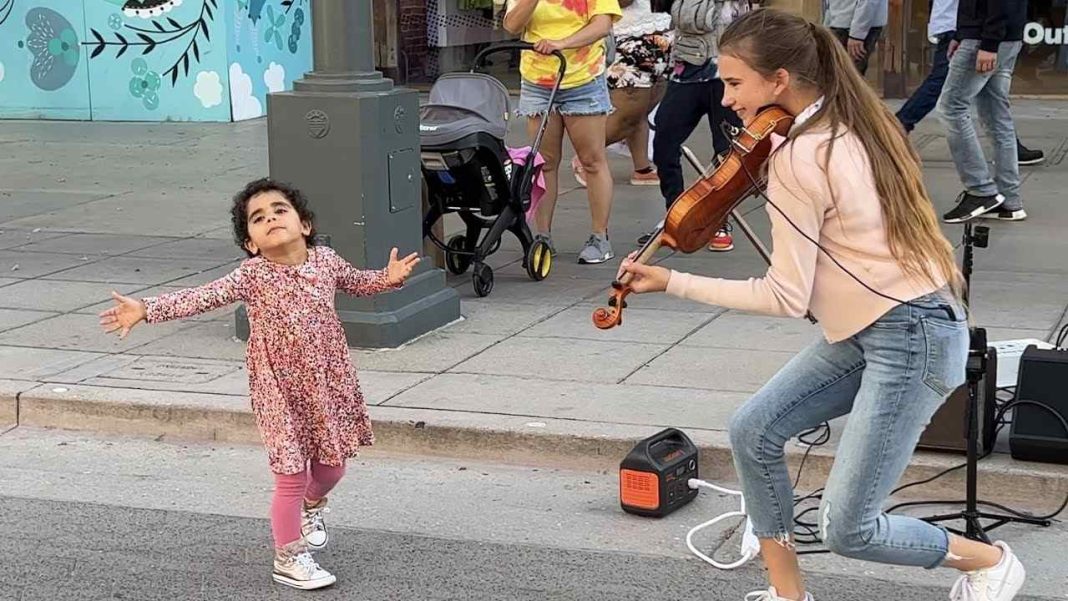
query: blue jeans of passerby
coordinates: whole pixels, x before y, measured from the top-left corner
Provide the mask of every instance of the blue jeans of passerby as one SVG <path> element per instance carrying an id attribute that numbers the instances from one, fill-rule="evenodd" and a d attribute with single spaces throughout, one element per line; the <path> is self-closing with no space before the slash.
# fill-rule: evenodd
<path id="1" fill-rule="evenodd" d="M 943 293 L 923 296 L 906 305 L 899 305 L 852 338 L 832 344 L 821 338 L 796 356 L 734 414 L 730 424 L 730 439 L 748 513 L 757 537 L 788 543 L 793 530 L 794 494 L 784 457 L 784 446 L 790 438 L 825 421 L 849 414 L 820 506 L 819 521 L 823 541 L 832 552 L 849 557 L 884 563 L 934 568 L 942 563 L 948 550 L 948 535 L 945 529 L 916 518 L 883 513 L 882 505 L 904 472 L 926 425 L 951 392 L 964 382 L 970 335 L 962 307 Z"/>
<path id="2" fill-rule="evenodd" d="M 896 115 L 907 132 L 911 132 L 917 124 L 925 118 L 935 107 L 947 76 L 949 67 L 949 59 L 947 55 L 949 43 L 953 38 L 955 32 L 949 31 L 938 35 L 933 54 L 932 68 L 926 78 L 899 110 Z"/>
<path id="3" fill-rule="evenodd" d="M 980 40 L 963 40 L 950 61 L 948 75 L 938 102 L 938 108 L 942 121 L 946 127 L 949 149 L 966 192 L 979 196 L 991 196 L 1000 192 L 1005 198 L 1002 208 L 1006 210 L 1022 210 L 1016 135 L 1009 103 L 1009 93 L 1013 71 L 1022 42 L 1001 42 L 998 48 L 996 68 L 985 73 L 976 72 L 975 65 Z M 981 146 L 971 113 L 973 105 L 977 108 L 979 117 L 992 141 L 995 167 L 993 178 Z"/>

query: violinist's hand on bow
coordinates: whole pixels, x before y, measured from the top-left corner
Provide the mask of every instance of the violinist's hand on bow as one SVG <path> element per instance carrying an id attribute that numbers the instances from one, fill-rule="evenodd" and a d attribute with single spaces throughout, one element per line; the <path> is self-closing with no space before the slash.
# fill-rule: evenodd
<path id="1" fill-rule="evenodd" d="M 623 260 L 617 276 L 617 280 L 627 273 L 631 274 L 631 278 L 627 285 L 631 288 L 634 293 L 659 292 L 666 290 L 671 274 L 670 270 L 662 267 L 643 264 L 634 261 L 638 251 L 634 251 Z"/>

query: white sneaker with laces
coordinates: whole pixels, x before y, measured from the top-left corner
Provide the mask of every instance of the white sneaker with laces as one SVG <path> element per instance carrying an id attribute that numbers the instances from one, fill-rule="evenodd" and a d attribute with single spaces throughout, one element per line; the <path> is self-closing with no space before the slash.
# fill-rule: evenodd
<path id="1" fill-rule="evenodd" d="M 298 540 L 276 551 L 272 576 L 274 581 L 284 585 L 303 590 L 312 590 L 330 586 L 336 582 L 336 577 L 320 567 L 305 546 L 302 540 Z"/>
<path id="2" fill-rule="evenodd" d="M 328 541 L 328 535 L 323 515 L 330 512 L 327 506 L 327 499 L 325 498 L 319 501 L 316 506 L 310 508 L 306 505 L 302 503 L 301 526 L 301 532 L 309 548 L 316 550 L 324 548 Z"/>
<path id="3" fill-rule="evenodd" d="M 1023 585 L 1026 575 L 1025 569 L 1006 543 L 997 540 L 994 545 L 1002 549 L 1002 557 L 998 564 L 992 567 L 965 573 L 957 581 L 952 588 L 950 594 L 950 601 L 1011 601 Z"/>
<path id="4" fill-rule="evenodd" d="M 760 591 L 754 591 L 747 594 L 744 601 L 795 601 L 781 597 L 780 597 L 774 587 L 769 587 L 769 589 Z M 813 597 L 806 591 L 804 598 L 798 601 L 814 601 Z"/>

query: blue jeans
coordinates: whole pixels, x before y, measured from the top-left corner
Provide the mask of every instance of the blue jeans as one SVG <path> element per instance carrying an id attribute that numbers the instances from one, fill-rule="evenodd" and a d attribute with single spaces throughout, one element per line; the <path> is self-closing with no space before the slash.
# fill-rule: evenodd
<path id="1" fill-rule="evenodd" d="M 963 40 L 950 61 L 948 75 L 938 102 L 938 109 L 946 129 L 949 148 L 965 190 L 973 195 L 990 196 L 1000 192 L 1005 198 L 1002 208 L 1006 210 L 1022 210 L 1016 135 L 1009 104 L 1009 93 L 1013 71 L 1022 42 L 1001 42 L 997 52 L 997 66 L 991 71 L 979 74 L 975 68 L 979 40 Z M 973 104 L 978 110 L 978 114 L 993 143 L 995 172 L 992 178 L 971 114 Z"/>
<path id="2" fill-rule="evenodd" d="M 933 51 L 933 63 L 930 73 L 896 114 L 906 131 L 911 132 L 917 124 L 925 118 L 930 111 L 934 109 L 940 95 L 949 70 L 948 46 L 953 37 L 955 32 L 951 31 L 937 35 L 937 42 Z"/>
<path id="3" fill-rule="evenodd" d="M 944 295 L 929 294 L 892 309 L 867 328 L 847 340 L 832 344 L 821 338 L 792 359 L 733 416 L 730 426 L 730 439 L 748 513 L 757 537 L 787 543 L 793 531 L 794 492 L 784 459 L 784 446 L 790 438 L 823 422 L 849 414 L 819 510 L 820 533 L 825 544 L 835 554 L 876 562 L 934 568 L 942 563 L 949 548 L 947 530 L 916 518 L 883 513 L 882 505 L 903 474 L 924 429 L 950 393 L 964 382 L 970 337 L 963 309 Z M 952 307 L 952 318 L 945 307 Z"/>

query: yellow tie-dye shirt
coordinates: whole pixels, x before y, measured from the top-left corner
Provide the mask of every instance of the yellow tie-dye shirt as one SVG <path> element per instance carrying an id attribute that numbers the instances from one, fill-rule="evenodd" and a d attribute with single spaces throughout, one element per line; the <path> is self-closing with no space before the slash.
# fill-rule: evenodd
<path id="1" fill-rule="evenodd" d="M 623 16 L 618 0 L 540 0 L 537 5 L 523 33 L 522 40 L 533 43 L 544 39 L 561 40 L 581 30 L 597 15 L 604 14 L 612 17 L 613 23 Z M 588 46 L 563 50 L 567 65 L 561 88 L 572 88 L 590 82 L 605 70 L 606 42 L 602 39 Z M 555 56 L 542 54 L 532 51 L 523 51 L 520 63 L 520 72 L 523 79 L 531 83 L 548 87 L 555 85 L 559 70 L 559 61 Z M 512 8 L 517 0 L 508 0 L 508 10 Z"/>

